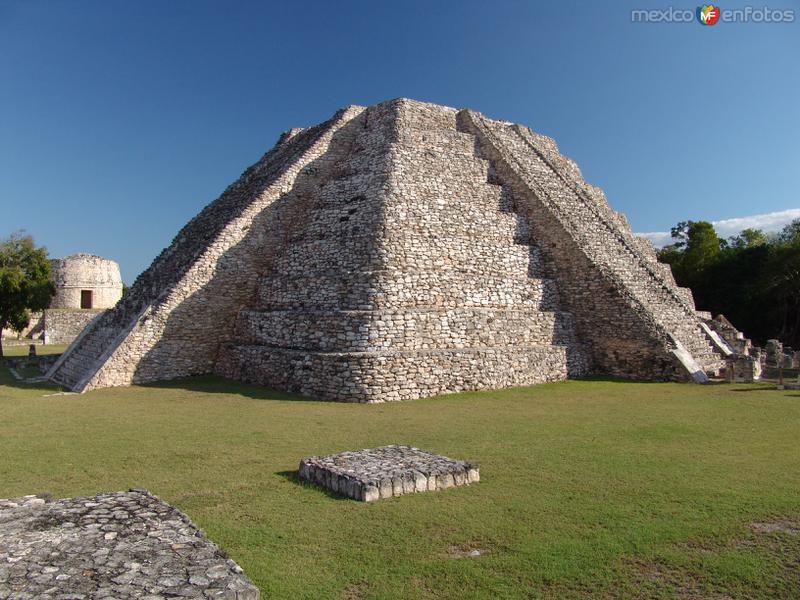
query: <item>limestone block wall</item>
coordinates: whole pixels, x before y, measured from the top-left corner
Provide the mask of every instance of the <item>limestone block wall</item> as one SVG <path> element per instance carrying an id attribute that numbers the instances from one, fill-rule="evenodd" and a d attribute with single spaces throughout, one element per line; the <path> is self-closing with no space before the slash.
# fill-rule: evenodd
<path id="1" fill-rule="evenodd" d="M 91 321 L 105 310 L 100 309 L 85 309 L 51 308 L 43 311 L 32 313 L 29 326 L 21 332 L 3 331 L 3 336 L 12 339 L 41 340 L 47 344 L 71 344 Z"/>
<path id="2" fill-rule="evenodd" d="M 46 309 L 43 314 L 43 338 L 45 344 L 71 344 L 89 323 L 104 311 L 100 309 Z"/>
<path id="3" fill-rule="evenodd" d="M 49 307 L 54 308 L 77 309 L 85 308 L 102 309 L 111 308 L 121 299 L 123 286 L 119 267 L 116 262 L 94 255 L 80 253 L 51 261 L 52 276 L 56 291 Z M 86 291 L 91 293 L 91 306 L 82 307 L 82 296 Z"/>

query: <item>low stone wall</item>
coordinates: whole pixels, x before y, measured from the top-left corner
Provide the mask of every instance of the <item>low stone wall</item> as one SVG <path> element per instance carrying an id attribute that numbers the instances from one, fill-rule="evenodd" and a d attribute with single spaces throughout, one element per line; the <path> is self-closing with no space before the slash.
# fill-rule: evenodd
<path id="1" fill-rule="evenodd" d="M 99 314 L 106 311 L 102 309 L 78 309 L 54 308 L 32 314 L 30 324 L 21 332 L 2 330 L 3 341 L 9 345 L 26 345 L 35 340 L 45 344 L 71 344 L 88 324 Z"/>
<path id="2" fill-rule="evenodd" d="M 46 344 L 70 344 L 93 319 L 105 311 L 100 309 L 46 309 L 43 315 L 43 339 Z"/>
<path id="3" fill-rule="evenodd" d="M 761 378 L 762 368 L 760 361 L 751 356 L 745 355 L 733 355 L 727 359 L 726 364 L 725 378 L 728 383 L 751 383 Z"/>

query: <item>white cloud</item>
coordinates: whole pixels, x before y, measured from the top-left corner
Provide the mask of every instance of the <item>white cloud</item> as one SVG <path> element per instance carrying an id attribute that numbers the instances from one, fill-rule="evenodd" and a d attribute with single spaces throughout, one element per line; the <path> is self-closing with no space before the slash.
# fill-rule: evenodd
<path id="1" fill-rule="evenodd" d="M 800 208 L 742 217 L 718 220 L 712 222 L 719 236 L 724 238 L 734 235 L 747 228 L 760 229 L 766 232 L 774 232 L 779 231 L 787 224 L 800 217 Z M 635 234 L 649 239 L 657 247 L 662 247 L 672 242 L 670 232 L 649 232 Z"/>
<path id="2" fill-rule="evenodd" d="M 646 233 L 637 233 L 636 235 L 647 238 L 652 242 L 655 247 L 659 248 L 671 243 L 671 236 L 670 232 L 650 232 Z"/>
<path id="3" fill-rule="evenodd" d="M 800 208 L 745 217 L 726 219 L 712 222 L 718 234 L 723 237 L 734 235 L 747 228 L 761 229 L 766 232 L 779 231 L 787 224 L 793 220 L 800 217 Z"/>

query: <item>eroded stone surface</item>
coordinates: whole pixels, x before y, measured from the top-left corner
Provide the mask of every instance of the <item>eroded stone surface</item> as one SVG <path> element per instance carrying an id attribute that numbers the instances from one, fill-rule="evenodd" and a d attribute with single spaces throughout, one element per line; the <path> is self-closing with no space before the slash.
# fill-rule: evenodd
<path id="1" fill-rule="evenodd" d="M 303 459 L 300 463 L 299 477 L 336 493 L 361 501 L 371 501 L 411 493 L 437 490 L 479 482 L 479 465 L 449 458 L 404 445 L 389 445 L 376 448 Z"/>
<path id="2" fill-rule="evenodd" d="M 51 501 L 35 496 L 0 500 L 0 598 L 55 600 L 146 598 L 153 600 L 172 597 L 258 600 L 259 592 L 235 562 L 231 560 L 193 524 L 186 515 L 144 490 L 127 491 Z"/>

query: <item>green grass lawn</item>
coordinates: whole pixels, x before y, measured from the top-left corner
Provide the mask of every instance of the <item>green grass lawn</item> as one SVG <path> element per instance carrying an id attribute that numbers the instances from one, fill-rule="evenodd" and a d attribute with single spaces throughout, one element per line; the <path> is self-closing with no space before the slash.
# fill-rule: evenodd
<path id="1" fill-rule="evenodd" d="M 382 405 L 358 405 L 298 400 L 282 394 L 212 378 L 57 396 L 46 386 L 17 384 L 0 368 L 0 497 L 48 491 L 60 497 L 143 486 L 182 509 L 241 565 L 267 598 L 460 598 L 797 598 L 800 580 L 800 392 L 755 385 L 693 385 L 579 381 L 494 392 L 470 393 Z M 301 457 L 392 443 L 407 444 L 481 464 L 480 484 L 366 504 L 340 499 L 298 482 L 293 474 Z M 461 557 L 475 548 L 483 552 L 479 558 Z"/>
<path id="2" fill-rule="evenodd" d="M 43 344 L 36 344 L 36 351 L 38 356 L 42 356 L 63 353 L 66 349 L 68 345 L 52 344 L 45 345 Z M 7 357 L 19 357 L 28 356 L 29 348 L 29 344 L 24 345 L 3 345 L 3 354 Z"/>

